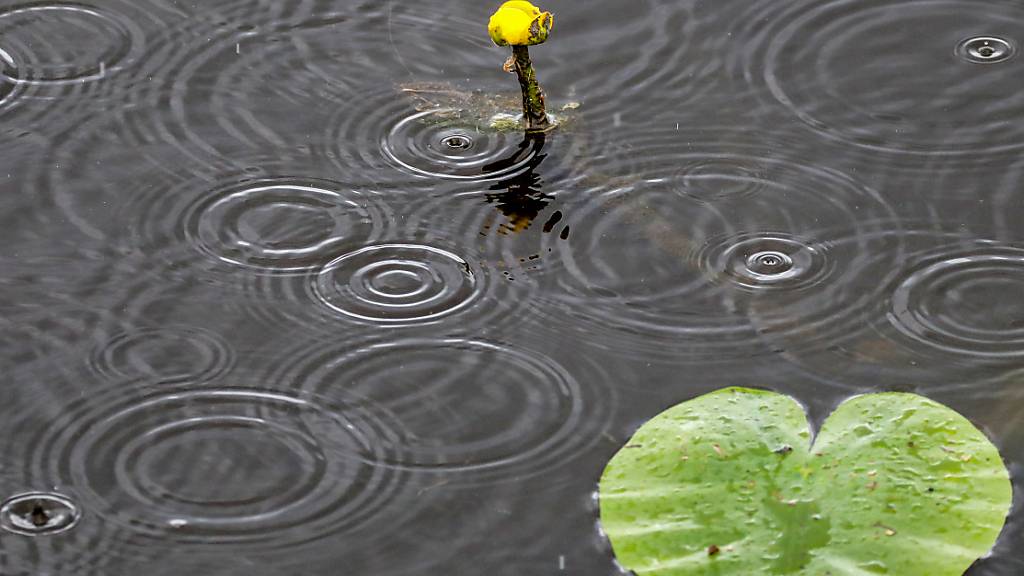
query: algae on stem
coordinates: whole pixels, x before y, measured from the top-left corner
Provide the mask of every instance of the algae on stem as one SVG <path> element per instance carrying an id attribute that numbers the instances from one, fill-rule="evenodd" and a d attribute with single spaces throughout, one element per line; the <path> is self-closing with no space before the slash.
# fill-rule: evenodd
<path id="1" fill-rule="evenodd" d="M 524 118 L 528 132 L 546 131 L 550 129 L 552 125 L 547 115 L 544 94 L 538 83 L 527 46 L 513 46 L 514 69 L 518 77 L 523 99 Z"/>

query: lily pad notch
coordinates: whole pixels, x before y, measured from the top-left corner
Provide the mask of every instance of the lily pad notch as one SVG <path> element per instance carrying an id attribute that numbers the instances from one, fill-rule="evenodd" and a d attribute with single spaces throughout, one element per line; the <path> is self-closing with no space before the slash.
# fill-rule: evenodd
<path id="1" fill-rule="evenodd" d="M 978 559 L 992 550 L 1009 512 L 1013 495 L 1009 474 L 996 448 L 973 424 L 952 409 L 913 393 L 882 393 L 857 396 L 845 401 L 830 415 L 813 441 L 803 406 L 788 396 L 749 388 L 725 388 L 671 407 L 642 426 L 608 464 L 599 483 L 601 523 L 619 562 L 638 576 L 741 575 L 837 575 L 960 576 Z"/>
<path id="2" fill-rule="evenodd" d="M 517 74 L 522 94 L 525 128 L 528 133 L 546 132 L 554 127 L 546 112 L 545 97 L 537 79 L 529 52 L 529 46 L 540 44 L 546 41 L 553 26 L 553 14 L 543 11 L 526 0 L 510 0 L 501 5 L 490 18 L 488 25 L 488 32 L 493 42 L 499 46 L 511 46 L 512 56 L 505 62 L 504 69 Z"/>

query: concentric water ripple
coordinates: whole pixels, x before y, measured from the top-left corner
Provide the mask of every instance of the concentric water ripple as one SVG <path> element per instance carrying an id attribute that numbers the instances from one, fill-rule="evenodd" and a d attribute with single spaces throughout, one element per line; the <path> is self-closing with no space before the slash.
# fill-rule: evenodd
<path id="1" fill-rule="evenodd" d="M 749 159 L 723 157 L 687 162 L 685 157 L 680 158 L 683 165 L 676 173 L 668 176 L 682 194 L 699 201 L 712 202 L 744 197 L 755 194 L 763 187 L 763 177 L 761 173 L 764 167 L 752 164 Z"/>
<path id="2" fill-rule="evenodd" d="M 37 536 L 58 534 L 72 528 L 78 521 L 81 515 L 77 506 L 68 498 L 60 494 L 52 493 L 33 492 L 17 495 L 7 499 L 0 506 L 0 527 L 12 533 L 28 536 Z"/>
<path id="3" fill-rule="evenodd" d="M 759 4 L 738 20 L 743 24 L 732 33 L 742 38 L 757 37 L 748 53 L 764 57 L 752 66 L 762 71 L 772 95 L 799 118 L 822 135 L 882 151 L 953 156 L 1004 153 L 1024 148 L 1024 132 L 1019 123 L 1007 121 L 1024 114 L 1024 96 L 1015 81 L 1024 70 L 1022 60 L 1005 58 L 988 66 L 978 66 L 960 57 L 959 53 L 969 54 L 964 38 L 991 37 L 1007 42 L 1007 54 L 1019 39 L 1019 23 L 1024 20 L 1024 6 L 1011 0 L 988 2 L 983 8 L 969 0 L 871 0 L 857 3 L 835 0 L 808 7 L 795 3 L 788 9 Z M 1002 53 L 998 46 L 990 53 L 982 48 L 990 57 Z"/>
<path id="4" fill-rule="evenodd" d="M 558 307 L 572 319 L 557 325 L 575 327 L 586 342 L 623 354 L 718 361 L 773 353 L 762 337 L 764 316 L 789 319 L 790 326 L 820 325 L 824 330 L 841 332 L 855 322 L 856 307 L 866 305 L 878 287 L 865 287 L 859 277 L 883 229 L 894 222 L 892 210 L 878 193 L 846 175 L 769 152 L 771 143 L 745 145 L 746 136 L 720 130 L 713 144 L 702 144 L 691 132 L 670 130 L 629 145 L 641 159 L 636 182 L 595 194 L 568 216 L 573 233 L 571 241 L 557 245 L 557 252 L 568 273 L 561 279 L 564 290 Z M 689 194 L 685 181 L 675 177 L 678 162 L 701 164 L 725 157 L 723 146 L 732 147 L 730 166 L 758 166 L 756 173 L 737 168 L 743 192 L 713 201 Z M 721 190 L 732 190 L 737 178 L 716 179 Z"/>
<path id="5" fill-rule="evenodd" d="M 283 321 L 300 327 L 304 332 L 323 333 L 324 337 L 333 338 L 342 323 L 348 323 L 407 328 L 432 326 L 443 321 L 467 333 L 482 334 L 499 327 L 506 330 L 531 320 L 538 311 L 534 301 L 537 285 L 527 277 L 511 281 L 503 261 L 491 259 L 487 245 L 481 246 L 468 234 L 470 242 L 461 242 L 443 231 L 430 232 L 411 224 L 408 234 L 396 237 L 422 239 L 422 242 L 373 243 L 342 254 L 335 259 L 324 263 L 315 273 L 283 275 L 256 274 L 242 279 L 242 288 L 247 297 L 227 304 L 243 307 L 242 315 L 259 319 L 276 330 Z"/>
<path id="6" fill-rule="evenodd" d="M 97 349 L 90 360 L 91 367 L 99 373 L 114 380 L 131 380 L 144 379 L 163 382 L 184 381 L 198 382 L 212 379 L 228 370 L 234 361 L 233 353 L 220 337 L 198 327 L 170 327 L 139 329 L 119 334 Z"/>
<path id="7" fill-rule="evenodd" d="M 284 180 L 265 180 L 245 183 L 212 192 L 199 203 L 191 207 L 185 217 L 186 236 L 201 250 L 219 260 L 241 266 L 276 271 L 298 271 L 311 269 L 338 252 L 341 246 L 364 243 L 380 234 L 383 218 L 374 203 L 364 200 L 366 195 L 358 191 L 346 190 L 339 184 L 330 182 L 301 183 Z"/>
<path id="8" fill-rule="evenodd" d="M 524 141 L 519 133 L 498 133 L 486 131 L 485 127 L 472 125 L 472 120 L 460 122 L 457 116 L 449 120 L 451 114 L 459 114 L 458 110 L 440 109 L 417 113 L 401 120 L 389 130 L 381 146 L 388 159 L 409 172 L 429 177 L 481 180 L 497 178 L 519 171 L 529 164 L 534 150 L 533 146 L 518 147 Z M 455 123 L 450 126 L 444 125 L 450 121 Z"/>
<path id="9" fill-rule="evenodd" d="M 315 293 L 323 303 L 336 312 L 360 320 L 387 323 L 400 323 L 429 321 L 454 312 L 472 303 L 482 293 L 477 281 L 481 271 L 474 272 L 470 264 L 455 254 L 434 247 L 406 244 L 387 244 L 367 247 L 342 256 L 326 265 L 318 274 L 314 286 Z"/>
<path id="10" fill-rule="evenodd" d="M 973 250 L 958 250 L 923 259 L 904 277 L 892 294 L 889 319 L 893 326 L 914 344 L 931 347 L 940 352 L 969 358 L 1014 361 L 1024 357 L 1024 303 L 1019 296 L 1024 293 L 1024 249 L 994 245 L 980 246 Z"/>
<path id="11" fill-rule="evenodd" d="M 712 274 L 724 273 L 731 282 L 752 289 L 761 289 L 765 288 L 795 290 L 821 282 L 829 273 L 824 249 L 786 236 L 754 235 L 746 234 L 741 236 L 715 240 L 708 243 L 699 258 L 703 266 Z"/>
<path id="12" fill-rule="evenodd" d="M 402 447 L 398 425 L 387 412 L 368 402 L 334 391 L 331 401 L 304 395 L 250 388 L 189 389 L 155 388 L 115 392 L 78 401 L 71 405 L 39 445 L 35 456 L 49 478 L 75 487 L 85 511 L 124 529 L 166 540 L 223 545 L 227 543 L 280 547 L 361 530 L 394 503 L 404 484 L 401 473 L 379 464 L 399 457 L 388 452 Z"/>
<path id="13" fill-rule="evenodd" d="M 341 106 L 329 124 L 327 156 L 341 165 L 377 171 L 376 177 L 387 182 L 424 178 L 478 181 L 498 179 L 519 173 L 527 169 L 540 150 L 534 140 L 525 140 L 520 132 L 495 132 L 486 127 L 491 115 L 500 112 L 515 112 L 520 105 L 513 99 L 495 98 L 474 92 L 459 92 L 455 87 L 432 86 L 396 87 L 389 92 L 366 95 L 351 102 L 352 107 Z M 432 98 L 430 102 L 418 102 L 417 98 Z"/>
<path id="14" fill-rule="evenodd" d="M 514 478 L 540 473 L 567 462 L 597 440 L 615 406 L 615 396 L 595 370 L 589 369 L 586 361 L 577 362 L 588 378 L 585 382 L 548 357 L 534 351 L 484 341 L 463 339 L 408 339 L 351 348 L 329 347 L 305 354 L 281 376 L 300 382 L 303 389 L 328 397 L 342 390 L 366 397 L 393 412 L 407 430 L 406 445 L 394 448 L 387 464 L 397 468 L 439 473 L 459 473 L 449 481 Z"/>
<path id="15" fill-rule="evenodd" d="M 53 84 L 97 80 L 117 71 L 123 61 L 133 55 L 137 56 L 144 48 L 144 34 L 137 24 L 113 8 L 96 6 L 84 3 L 24 3 L 0 11 L 0 43 L 10 62 L 17 64 L 19 74 L 13 77 L 5 76 L 7 81 L 18 83 L 40 83 Z"/>
<path id="16" fill-rule="evenodd" d="M 957 46 L 957 54 L 969 62 L 981 64 L 998 63 L 1013 57 L 1017 51 L 1014 43 L 1002 38 L 981 36 L 966 39 Z"/>

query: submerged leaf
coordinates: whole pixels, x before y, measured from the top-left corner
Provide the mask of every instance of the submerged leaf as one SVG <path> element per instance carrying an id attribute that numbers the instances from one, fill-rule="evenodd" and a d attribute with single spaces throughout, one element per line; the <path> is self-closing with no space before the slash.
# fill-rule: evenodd
<path id="1" fill-rule="evenodd" d="M 1009 475 L 996 448 L 968 420 L 947 407 L 917 395 L 902 393 L 869 394 L 847 400 L 830 416 L 813 442 L 803 408 L 792 398 L 771 392 L 729 387 L 674 406 L 647 422 L 610 461 L 600 481 L 600 519 L 620 563 L 640 576 L 727 575 L 841 575 L 958 576 L 993 546 L 1004 523 L 1012 498 Z"/>

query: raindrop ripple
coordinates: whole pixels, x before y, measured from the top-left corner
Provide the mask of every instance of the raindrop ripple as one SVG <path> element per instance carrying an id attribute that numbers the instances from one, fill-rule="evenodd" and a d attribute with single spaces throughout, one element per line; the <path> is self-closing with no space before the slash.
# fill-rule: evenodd
<path id="1" fill-rule="evenodd" d="M 390 130 L 382 142 L 381 147 L 387 158 L 403 169 L 427 177 L 480 180 L 502 176 L 526 165 L 530 156 L 511 159 L 507 166 L 489 167 L 495 162 L 515 151 L 514 144 L 522 139 L 515 134 L 485 132 L 482 127 L 476 127 L 470 122 L 461 121 L 462 111 L 454 109 L 439 109 L 416 113 L 398 121 Z"/>
<path id="2" fill-rule="evenodd" d="M 982 64 L 1002 62 L 1014 56 L 1016 51 L 1015 46 L 1010 42 L 1001 38 L 981 36 L 966 39 L 957 46 L 956 53 L 969 62 Z"/>
<path id="3" fill-rule="evenodd" d="M 33 492 L 15 495 L 9 498 L 0 505 L 0 527 L 11 533 L 27 536 L 37 536 L 58 534 L 74 527 L 81 517 L 81 512 L 70 498 L 57 493 Z"/>
<path id="4" fill-rule="evenodd" d="M 424 245 L 400 244 L 385 244 L 366 247 L 340 257 L 329 263 L 318 273 L 313 287 L 318 300 L 337 313 L 359 320 L 381 323 L 414 323 L 434 320 L 452 313 L 469 305 L 483 293 L 477 281 L 483 275 L 480 270 L 474 271 L 469 262 L 448 251 Z"/>
<path id="5" fill-rule="evenodd" d="M 904 277 L 893 292 L 888 319 L 895 328 L 912 342 L 925 345 L 943 353 L 980 359 L 1018 361 L 1024 356 L 1024 304 L 1019 297 L 1024 291 L 1024 249 L 993 246 L 957 253 L 948 253 L 922 260 Z"/>
<path id="6" fill-rule="evenodd" d="M 710 274 L 724 274 L 727 279 L 737 285 L 754 290 L 763 289 L 778 289 L 795 290 L 811 286 L 823 280 L 830 272 L 829 263 L 822 248 L 795 238 L 778 235 L 760 235 L 743 234 L 736 236 L 709 242 L 698 257 Z"/>
<path id="7" fill-rule="evenodd" d="M 369 524 L 393 505 L 405 482 L 400 472 L 379 464 L 397 458 L 386 450 L 402 446 L 396 421 L 380 407 L 334 390 L 331 400 L 273 390 L 245 388 L 194 389 L 165 386 L 126 391 L 122 388 L 73 402 L 38 445 L 34 455 L 46 478 L 75 487 L 85 511 L 122 529 L 165 540 L 222 546 L 228 544 L 278 548 L 338 535 L 372 531 Z"/>
<path id="8" fill-rule="evenodd" d="M 353 99 L 353 105 L 364 104 L 366 109 L 352 109 L 343 105 L 332 121 L 328 139 L 336 148 L 327 152 L 328 156 L 345 166 L 361 166 L 379 171 L 379 178 L 392 181 L 408 181 L 424 178 L 466 181 L 486 181 L 512 176 L 528 169 L 540 148 L 522 137 L 522 133 L 493 131 L 486 126 L 487 118 L 478 118 L 470 108 L 434 107 L 417 111 L 414 101 L 396 88 L 392 93 Z"/>
<path id="9" fill-rule="evenodd" d="M 385 212 L 370 193 L 349 189 L 339 183 L 322 180 L 278 178 L 246 181 L 214 190 L 185 210 L 184 225 L 186 238 L 200 250 L 218 260 L 243 267 L 272 272 L 300 272 L 314 269 L 354 245 L 360 245 L 377 237 L 386 223 Z"/>
<path id="10" fill-rule="evenodd" d="M 209 331 L 194 327 L 171 327 L 137 329 L 118 334 L 96 350 L 90 360 L 90 365 L 95 372 L 113 380 L 136 380 L 141 378 L 162 382 L 185 381 L 197 382 L 210 380 L 226 372 L 234 364 L 234 354 L 222 338 Z"/>
<path id="11" fill-rule="evenodd" d="M 0 12 L 0 40 L 5 59 L 17 63 L 19 75 L 14 77 L 4 76 L 9 82 L 30 84 L 52 84 L 75 83 L 101 79 L 118 70 L 120 64 L 130 56 L 138 56 L 144 45 L 144 33 L 132 19 L 109 6 L 103 8 L 70 2 L 66 3 L 26 3 L 9 7 Z M 60 37 L 60 42 L 50 41 Z"/>

